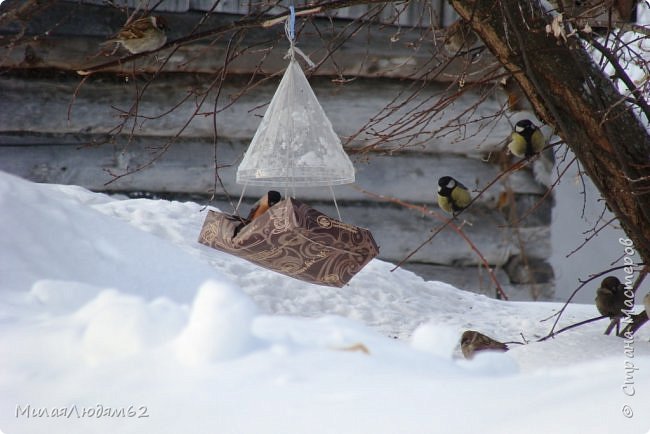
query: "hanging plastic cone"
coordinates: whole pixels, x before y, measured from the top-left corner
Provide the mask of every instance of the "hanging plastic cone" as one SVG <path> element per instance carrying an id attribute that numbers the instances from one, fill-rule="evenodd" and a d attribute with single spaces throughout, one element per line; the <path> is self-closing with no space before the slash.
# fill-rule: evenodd
<path id="1" fill-rule="evenodd" d="M 260 216 L 243 219 L 239 216 L 209 211 L 199 237 L 199 242 L 215 249 L 232 254 L 265 268 L 308 282 L 322 285 L 342 287 L 371 260 L 380 253 L 370 231 L 336 220 L 290 197 L 276 203 Z M 289 65 L 237 171 L 236 183 L 280 187 L 328 186 L 352 183 L 355 179 L 354 168 L 331 124 L 313 92 L 302 70 L 294 58 L 295 52 L 307 58 L 294 44 L 294 10 L 291 6 L 291 16 L 285 29 L 291 44 Z"/>
<path id="2" fill-rule="evenodd" d="M 354 168 L 331 124 L 311 88 L 299 64 L 292 58 L 275 94 L 237 171 L 236 180 L 237 184 L 262 185 L 280 187 L 299 187 L 337 185 L 353 183 L 355 179 Z"/>

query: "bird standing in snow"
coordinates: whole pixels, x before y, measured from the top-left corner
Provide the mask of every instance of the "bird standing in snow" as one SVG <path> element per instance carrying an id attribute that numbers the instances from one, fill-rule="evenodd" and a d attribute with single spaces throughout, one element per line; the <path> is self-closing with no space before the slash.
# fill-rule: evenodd
<path id="1" fill-rule="evenodd" d="M 621 311 L 626 308 L 625 302 L 627 298 L 625 294 L 625 285 L 622 284 L 619 279 L 613 276 L 608 276 L 601 282 L 600 286 L 597 290 L 597 294 L 595 300 L 596 306 L 601 315 L 607 316 L 611 319 L 611 323 L 606 332 L 611 332 L 611 328 L 615 325 L 618 336 L 620 325 L 620 319 L 625 314 Z"/>
<path id="2" fill-rule="evenodd" d="M 147 16 L 136 20 L 126 25 L 119 31 L 115 37 L 105 42 L 105 44 L 117 43 L 121 45 L 132 54 L 136 54 L 155 50 L 161 47 L 166 43 L 167 39 L 165 31 L 167 29 L 165 20 L 161 17 L 157 16 Z"/>
<path id="3" fill-rule="evenodd" d="M 489 350 L 494 351 L 504 352 L 508 350 L 508 346 L 505 344 L 489 337 L 479 332 L 471 330 L 466 330 L 461 337 L 461 348 L 463 355 L 466 359 L 472 359 L 476 352 Z"/>

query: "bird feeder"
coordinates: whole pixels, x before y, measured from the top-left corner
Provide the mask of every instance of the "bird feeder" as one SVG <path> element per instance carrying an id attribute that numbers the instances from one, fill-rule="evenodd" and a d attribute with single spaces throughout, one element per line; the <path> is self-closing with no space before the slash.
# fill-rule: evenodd
<path id="1" fill-rule="evenodd" d="M 369 230 L 344 223 L 340 219 L 334 219 L 289 196 L 273 206 L 268 211 L 245 226 L 235 235 L 235 228 L 241 220 L 232 215 L 209 210 L 198 241 L 214 248 L 240 257 L 268 269 L 309 282 L 331 286 L 343 286 L 373 258 L 380 252 Z M 295 52 L 310 60 L 294 45 L 293 30 L 294 11 L 292 7 L 286 30 L 291 43 L 289 64 L 245 155 L 237 170 L 236 182 L 243 185 L 242 198 L 247 185 L 282 187 L 295 193 L 294 187 L 328 186 L 334 197 L 332 186 L 351 183 L 355 180 L 354 167 L 295 58 Z"/>
<path id="2" fill-rule="evenodd" d="M 334 219 L 295 199 L 287 198 L 272 207 L 264 214 L 247 225 L 234 237 L 234 230 L 238 223 L 230 215 L 213 211 L 208 212 L 198 242 L 211 247 L 240 257 L 260 266 L 288 276 L 312 283 L 328 286 L 342 287 L 373 258 L 378 254 L 378 248 L 369 230 L 350 225 Z"/>

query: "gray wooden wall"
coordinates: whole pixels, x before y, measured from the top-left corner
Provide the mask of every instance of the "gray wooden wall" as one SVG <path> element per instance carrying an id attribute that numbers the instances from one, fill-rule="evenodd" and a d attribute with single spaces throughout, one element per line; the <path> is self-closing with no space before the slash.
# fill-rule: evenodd
<path id="1" fill-rule="evenodd" d="M 443 27 L 450 24 L 457 16 L 453 9 L 446 0 L 412 0 L 396 4 L 382 4 L 358 5 L 328 12 L 327 16 L 343 19 L 355 19 L 366 15 L 374 9 L 379 8 L 378 18 L 380 22 L 388 24 L 411 25 L 417 25 Z M 271 9 L 270 13 L 279 13 L 286 10 L 290 4 L 299 7 L 315 3 L 303 0 L 285 1 L 215 0 L 118 0 L 113 2 L 116 6 L 127 6 L 132 9 L 137 8 L 148 10 L 155 6 L 155 10 L 159 12 L 173 12 L 178 13 L 194 11 L 213 11 L 217 13 L 234 14 L 247 14 L 276 3 L 279 5 Z M 106 5 L 106 0 L 84 0 L 85 4 Z M 65 0 L 71 2 L 78 2 L 78 0 Z"/>
<path id="2" fill-rule="evenodd" d="M 120 132 L 116 128 L 151 75 L 129 76 L 133 64 L 116 66 L 108 72 L 92 75 L 83 82 L 73 71 L 107 59 L 96 56 L 98 44 L 112 32 L 107 23 L 119 23 L 120 12 L 109 8 L 77 5 L 71 22 L 69 6 L 54 7 L 27 22 L 26 37 L 13 41 L 19 26 L 11 22 L 0 25 L 4 45 L 0 52 L 4 73 L 0 79 L 0 169 L 35 181 L 81 185 L 96 191 L 142 194 L 207 201 L 214 189 L 214 125 L 216 121 L 219 173 L 229 195 L 238 198 L 242 188 L 234 183 L 235 170 L 275 90 L 285 63 L 286 44 L 274 43 L 266 46 L 264 71 L 272 76 L 244 93 L 261 53 L 243 56 L 223 84 L 217 106 L 218 116 L 195 115 L 197 102 L 207 93 L 202 113 L 212 111 L 217 91 L 208 87 L 223 63 L 224 42 L 198 41 L 176 52 L 165 73 L 152 80 L 138 103 L 138 114 L 150 117 L 128 122 Z M 500 154 L 511 127 L 507 119 L 493 117 L 503 106 L 503 96 L 498 92 L 486 93 L 491 84 L 469 90 L 431 118 L 414 145 L 406 134 L 372 152 L 359 151 L 378 140 L 380 130 L 390 131 L 397 118 L 428 108 L 459 90 L 443 80 L 427 82 L 407 80 L 416 69 L 437 56 L 439 41 L 419 42 L 418 50 L 411 49 L 422 33 L 404 34 L 399 45 L 385 43 L 396 31 L 385 26 L 371 26 L 368 36 L 355 36 L 315 72 L 308 74 L 316 95 L 354 161 L 357 172 L 357 184 L 335 188 L 344 221 L 371 228 L 381 248 L 380 257 L 397 263 L 425 240 L 440 221 L 364 192 L 393 197 L 438 211 L 435 200 L 437 178 L 451 174 L 473 189 L 481 189 L 501 172 L 500 164 L 486 162 L 486 156 Z M 551 201 L 547 201 L 515 228 L 508 223 L 512 213 L 523 213 L 540 199 L 545 190 L 528 169 L 517 171 L 496 184 L 463 216 L 469 223 L 462 228 L 494 268 L 502 285 L 513 299 L 551 298 L 553 273 L 549 266 Z M 456 233 L 446 229 L 404 265 L 429 279 L 440 280 L 492 296 L 496 293 L 475 253 Z M 298 189 L 298 197 L 335 216 L 329 189 Z M 305 33 L 299 43 L 315 62 L 323 55 L 322 40 Z M 201 15 L 191 12 L 168 16 L 179 34 Z M 357 133 L 372 119 L 377 119 L 385 107 L 400 105 L 390 116 L 374 123 L 371 132 Z M 155 72 L 161 61 L 153 56 L 136 60 L 138 69 Z M 232 209 L 221 188 L 213 204 L 228 212 Z M 147 169 L 116 179 L 112 177 L 153 161 Z M 471 68 L 482 68 L 495 62 L 487 56 L 472 63 Z M 245 207 L 263 192 L 259 189 L 248 188 Z M 267 40 L 263 30 L 251 31 L 250 42 Z M 507 192 L 515 195 L 515 207 L 504 205 L 502 199 Z M 341 74 L 353 79 L 343 83 L 331 80 Z M 415 97 L 410 97 L 413 87 L 420 89 Z M 233 20 L 220 14 L 214 20 Z M 168 150 L 158 159 L 159 151 L 167 146 Z M 43 35 L 56 22 L 56 30 Z"/>

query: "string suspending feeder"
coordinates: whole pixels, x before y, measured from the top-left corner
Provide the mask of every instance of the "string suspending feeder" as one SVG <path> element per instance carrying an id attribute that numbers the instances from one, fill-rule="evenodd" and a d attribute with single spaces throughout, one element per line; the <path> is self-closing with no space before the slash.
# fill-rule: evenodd
<path id="1" fill-rule="evenodd" d="M 243 186 L 240 202 L 248 185 L 285 188 L 285 199 L 248 224 L 234 237 L 234 229 L 238 222 L 229 215 L 209 210 L 198 242 L 243 258 L 261 266 L 308 282 L 331 286 L 343 286 L 374 257 L 380 252 L 369 230 L 342 222 L 332 186 L 353 183 L 355 179 L 354 167 L 331 123 L 317 99 L 296 58 L 296 53 L 312 67 L 316 66 L 295 44 L 295 9 L 290 5 L 290 13 L 285 23 L 285 30 L 290 46 L 287 56 L 289 64 L 245 154 L 236 172 L 236 182 Z M 334 219 L 295 199 L 295 187 L 329 187 L 339 219 Z M 287 193 L 290 188 L 292 193 L 290 198 Z"/>
<path id="2" fill-rule="evenodd" d="M 353 183 L 355 179 L 354 166 L 342 146 L 341 141 L 315 95 L 296 58 L 296 54 L 303 58 L 311 67 L 316 66 L 295 44 L 295 9 L 291 6 L 291 12 L 285 26 L 285 32 L 290 43 L 288 54 L 289 64 L 244 157 L 237 170 L 236 182 L 245 186 L 250 185 L 291 188 L 295 197 L 294 187 L 314 187 L 329 186 L 333 194 L 332 186 Z"/>

